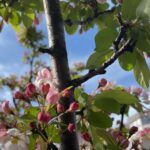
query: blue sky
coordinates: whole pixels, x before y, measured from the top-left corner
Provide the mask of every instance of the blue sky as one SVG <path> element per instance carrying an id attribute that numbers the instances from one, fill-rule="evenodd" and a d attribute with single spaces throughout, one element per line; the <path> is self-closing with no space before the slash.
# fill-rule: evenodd
<path id="1" fill-rule="evenodd" d="M 28 50 L 25 48 L 18 42 L 17 37 L 15 33 L 12 28 L 8 25 L 5 25 L 3 30 L 0 34 L 0 76 L 8 76 L 11 74 L 15 74 L 20 75 L 24 73 L 28 68 L 25 64 L 22 63 L 21 59 L 25 50 Z M 71 67 L 74 63 L 79 62 L 86 62 L 86 61 L 93 51 L 95 47 L 95 45 L 94 38 L 97 32 L 97 28 L 96 27 L 83 34 L 76 33 L 72 35 L 65 34 L 67 48 L 68 54 L 69 64 Z M 122 70 L 117 61 L 114 64 L 107 68 L 107 73 L 104 75 L 94 77 L 84 84 L 85 90 L 89 93 L 91 93 L 96 89 L 98 82 L 101 78 L 105 78 L 110 81 L 114 81 L 119 85 L 126 86 L 124 87 L 135 86 L 139 86 L 135 80 L 132 72 L 127 72 Z M 11 100 L 12 96 L 10 92 L 6 89 L 0 91 L 0 98 L 5 99 Z M 46 37 L 47 37 L 47 31 L 44 19 L 42 23 L 42 24 L 37 27 L 42 30 Z M 44 59 L 49 65 L 50 61 L 50 60 L 48 55 L 44 54 L 42 57 L 43 61 Z M 48 43 L 46 38 L 44 43 Z"/>
<path id="2" fill-rule="evenodd" d="M 10 74 L 18 74 L 18 75 L 22 74 L 26 71 L 27 67 L 26 65 L 22 63 L 21 58 L 22 57 L 25 50 L 28 50 L 22 46 L 18 41 L 15 33 L 12 28 L 8 25 L 5 25 L 4 29 L 3 30 L 0 34 L 0 76 L 7 76 Z M 85 62 L 93 51 L 95 47 L 95 45 L 94 38 L 97 31 L 96 27 L 83 34 L 79 34 L 78 32 L 73 35 L 71 35 L 65 34 L 66 42 L 68 53 L 68 57 L 70 66 L 71 66 L 76 62 Z M 97 85 L 97 80 L 104 77 L 111 81 L 115 81 L 117 84 L 122 85 L 127 87 L 131 85 L 133 85 L 137 86 L 137 84 L 135 80 L 132 72 L 127 72 L 122 70 L 119 65 L 117 61 L 116 63 L 115 63 L 107 69 L 107 73 L 104 75 L 98 76 L 92 79 L 87 82 L 85 87 L 88 92 L 92 91 Z M 46 27 L 44 22 L 37 28 L 42 29 L 43 33 L 44 32 L 45 36 L 47 36 L 47 32 Z M 43 55 L 42 58 L 43 59 L 47 61 L 49 64 L 49 56 L 47 55 Z M 45 43 L 47 43 L 47 39 L 45 39 Z"/>

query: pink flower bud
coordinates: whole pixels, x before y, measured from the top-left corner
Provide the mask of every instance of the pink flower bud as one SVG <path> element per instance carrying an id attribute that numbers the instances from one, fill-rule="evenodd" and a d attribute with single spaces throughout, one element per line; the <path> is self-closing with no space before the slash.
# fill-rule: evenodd
<path id="1" fill-rule="evenodd" d="M 32 98 L 33 96 L 36 92 L 36 88 L 34 84 L 30 83 L 28 83 L 26 87 L 25 94 L 27 97 Z"/>
<path id="2" fill-rule="evenodd" d="M 71 133 L 73 133 L 75 129 L 75 125 L 71 123 L 70 122 L 67 128 L 67 130 Z"/>
<path id="3" fill-rule="evenodd" d="M 90 141 L 91 139 L 91 137 L 88 132 L 84 132 L 86 133 L 82 133 L 81 137 L 86 141 Z"/>
<path id="4" fill-rule="evenodd" d="M 77 102 L 73 102 L 70 104 L 69 111 L 70 112 L 76 111 L 79 107 L 79 104 Z"/>
<path id="5" fill-rule="evenodd" d="M 41 74 L 42 78 L 44 78 L 51 79 L 52 77 L 52 75 L 50 71 L 46 68 L 45 68 L 41 70 Z"/>
<path id="6" fill-rule="evenodd" d="M 63 97 L 70 97 L 71 93 L 71 91 L 67 89 L 65 89 L 62 94 Z"/>
<path id="7" fill-rule="evenodd" d="M 65 110 L 63 105 L 61 104 L 57 104 L 57 112 L 60 113 L 64 112 L 64 110 Z"/>
<path id="8" fill-rule="evenodd" d="M 141 88 L 138 88 L 134 89 L 133 93 L 137 96 L 138 96 L 142 93 L 142 89 Z"/>
<path id="9" fill-rule="evenodd" d="M 56 105 L 56 103 L 57 103 L 59 99 L 59 95 L 57 91 L 53 88 L 51 87 L 49 90 L 49 91 L 46 97 L 46 102 L 47 100 L 48 104 L 52 105 Z"/>
<path id="10" fill-rule="evenodd" d="M 34 94 L 36 92 L 36 88 L 34 84 L 32 83 L 28 83 L 26 87 L 26 89 L 29 93 Z"/>
<path id="11" fill-rule="evenodd" d="M 106 86 L 107 82 L 107 80 L 103 78 L 102 78 L 99 83 L 99 87 L 103 87 Z"/>
<path id="12" fill-rule="evenodd" d="M 31 130 L 34 130 L 36 127 L 36 122 L 31 122 L 30 125 Z"/>
<path id="13" fill-rule="evenodd" d="M 14 98 L 17 99 L 24 99 L 24 97 L 23 93 L 19 92 L 21 91 L 16 91 L 13 95 Z"/>
<path id="14" fill-rule="evenodd" d="M 130 136 L 131 135 L 135 134 L 138 130 L 138 127 L 134 126 L 132 126 L 129 131 Z"/>
<path id="15" fill-rule="evenodd" d="M 43 94 L 47 94 L 49 90 L 50 86 L 48 83 L 47 84 L 43 84 L 40 86 L 40 90 Z"/>
<path id="16" fill-rule="evenodd" d="M 9 114 L 11 111 L 9 105 L 9 101 L 3 101 L 3 104 L 2 102 L 1 107 L 3 111 L 5 114 Z"/>
<path id="17" fill-rule="evenodd" d="M 46 112 L 42 111 L 43 112 L 39 112 L 38 115 L 38 121 L 45 123 L 48 123 L 51 118 L 50 114 Z"/>

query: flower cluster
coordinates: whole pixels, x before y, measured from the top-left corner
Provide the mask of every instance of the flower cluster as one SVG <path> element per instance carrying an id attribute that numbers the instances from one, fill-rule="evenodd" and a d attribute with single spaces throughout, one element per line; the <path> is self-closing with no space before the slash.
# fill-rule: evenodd
<path id="1" fill-rule="evenodd" d="M 59 120 L 57 119 L 66 113 L 70 113 L 74 112 L 78 110 L 79 106 L 78 102 L 74 100 L 74 101 L 70 102 L 70 104 L 66 109 L 63 104 L 60 100 L 61 97 L 67 100 L 68 99 L 69 100 L 72 93 L 71 89 L 64 89 L 63 91 L 59 92 L 58 91 L 55 87 L 53 83 L 53 77 L 52 72 L 47 68 L 45 68 L 38 72 L 35 82 L 31 82 L 27 83 L 24 89 L 25 90 L 19 90 L 17 89 L 13 94 L 13 98 L 16 104 L 15 107 L 11 106 L 9 101 L 8 100 L 4 100 L 1 104 L 1 108 L 2 112 L 6 115 L 6 119 L 10 117 L 10 120 L 5 120 L 4 123 L 6 123 L 8 127 L 4 126 L 0 131 L 0 137 L 4 138 L 5 136 L 8 140 L 7 143 L 3 143 L 3 148 L 1 149 L 11 146 L 11 141 L 13 145 L 13 142 L 18 144 L 19 147 L 22 134 L 17 128 L 17 124 L 19 120 L 15 120 L 15 116 L 19 115 L 21 119 L 22 118 L 25 119 L 31 116 L 33 119 L 27 123 L 30 129 L 33 134 L 38 134 L 43 138 L 47 140 L 47 136 L 45 129 L 46 128 L 55 122 L 59 125 Z M 70 122 L 71 123 L 66 124 L 65 127 L 65 131 L 70 133 L 71 135 L 75 130 L 75 124 Z M 16 138 L 8 138 L 10 129 L 15 129 L 15 135 L 11 135 Z M 54 127 L 59 131 L 58 126 Z M 23 146 L 26 147 L 28 143 L 28 142 Z M 32 110 L 34 111 L 36 112 L 32 112 Z M 20 137 L 17 136 L 20 135 Z M 10 125 L 8 124 L 11 123 Z M 61 127 L 61 122 L 60 125 Z"/>

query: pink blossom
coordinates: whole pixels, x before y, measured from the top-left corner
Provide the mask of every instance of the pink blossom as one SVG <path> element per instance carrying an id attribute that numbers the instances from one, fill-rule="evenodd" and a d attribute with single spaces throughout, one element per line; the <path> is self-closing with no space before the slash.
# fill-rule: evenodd
<path id="1" fill-rule="evenodd" d="M 74 132 L 75 128 L 75 125 L 71 123 L 69 123 L 68 127 L 67 125 L 67 129 L 70 133 Z"/>
<path id="2" fill-rule="evenodd" d="M 65 110 L 63 105 L 61 104 L 57 104 L 57 112 L 60 113 L 64 112 L 64 110 Z"/>
<path id="3" fill-rule="evenodd" d="M 55 89 L 52 87 L 50 87 L 49 91 L 46 97 L 46 102 L 47 100 L 48 104 L 52 105 L 56 105 L 57 101 L 58 103 L 59 98 L 59 94 L 56 89 Z"/>
<path id="4" fill-rule="evenodd" d="M 91 139 L 91 137 L 88 132 L 84 132 L 86 133 L 82 133 L 81 137 L 86 141 L 90 141 Z"/>
<path id="5" fill-rule="evenodd" d="M 47 68 L 45 68 L 39 71 L 35 81 L 35 85 L 40 88 L 41 85 L 44 84 L 49 83 L 51 85 L 53 77 L 52 76 L 51 70 L 50 72 Z"/>
<path id="6" fill-rule="evenodd" d="M 143 137 L 147 135 L 148 134 L 150 134 L 150 128 L 144 128 L 143 130 L 139 132 L 140 136 Z"/>
<path id="7" fill-rule="evenodd" d="M 131 93 L 131 87 L 130 87 L 126 89 L 126 92 Z"/>
<path id="8" fill-rule="evenodd" d="M 142 89 L 140 88 L 135 88 L 133 92 L 133 95 L 134 93 L 137 97 L 138 96 L 142 93 Z"/>
<path id="9" fill-rule="evenodd" d="M 36 92 L 36 88 L 34 84 L 32 83 L 28 83 L 26 87 L 26 91 L 27 89 L 29 93 L 30 92 L 32 94 L 34 94 Z"/>
<path id="10" fill-rule="evenodd" d="M 38 74 L 37 78 L 40 79 L 44 79 L 42 78 L 47 79 L 52 79 L 52 75 L 50 71 L 46 68 L 43 68 L 42 70 L 38 72 Z"/>
<path id="11" fill-rule="evenodd" d="M 107 85 L 107 80 L 103 78 L 102 78 L 99 83 L 99 87 L 103 87 Z"/>
<path id="12" fill-rule="evenodd" d="M 69 110 L 68 108 L 69 112 L 71 112 L 75 111 L 79 108 L 79 104 L 76 102 L 72 102 L 70 105 Z"/>
<path id="13" fill-rule="evenodd" d="M 67 89 L 65 89 L 62 94 L 63 97 L 67 97 L 68 98 L 71 94 L 71 90 Z"/>
<path id="14" fill-rule="evenodd" d="M 19 91 L 16 91 L 13 95 L 14 98 L 17 99 L 24 99 L 24 94 Z"/>
<path id="15" fill-rule="evenodd" d="M 32 97 L 36 92 L 36 88 L 34 84 L 32 83 L 28 83 L 26 87 L 25 94 L 27 97 L 32 98 Z"/>
<path id="16" fill-rule="evenodd" d="M 51 118 L 50 114 L 46 112 L 42 111 L 43 112 L 39 112 L 38 115 L 38 121 L 45 123 L 48 123 Z"/>
<path id="17" fill-rule="evenodd" d="M 3 111 L 5 114 L 9 114 L 11 111 L 9 105 L 9 101 L 3 101 L 3 104 L 2 102 L 1 107 Z"/>
<path id="18" fill-rule="evenodd" d="M 49 90 L 50 86 L 48 83 L 47 84 L 43 84 L 40 86 L 40 90 L 43 94 L 47 94 Z"/>
<path id="19" fill-rule="evenodd" d="M 107 82 L 107 83 L 104 87 L 100 87 L 100 89 L 101 91 L 110 90 L 114 89 L 116 86 L 114 82 Z"/>

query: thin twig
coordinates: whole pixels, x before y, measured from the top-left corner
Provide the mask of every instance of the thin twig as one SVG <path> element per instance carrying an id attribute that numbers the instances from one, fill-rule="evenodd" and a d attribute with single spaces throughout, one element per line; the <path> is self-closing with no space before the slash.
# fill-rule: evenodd
<path id="1" fill-rule="evenodd" d="M 89 17 L 86 19 L 82 21 L 73 21 L 70 19 L 66 19 L 64 22 L 68 25 L 70 26 L 75 25 L 86 25 L 84 24 L 89 23 L 93 21 L 101 15 L 105 14 L 109 14 L 115 11 L 116 7 L 112 7 L 111 9 L 100 12 L 95 13 L 93 16 Z"/>
<path id="2" fill-rule="evenodd" d="M 94 71 L 90 72 L 83 76 L 79 78 L 75 79 L 71 81 L 71 85 L 70 86 L 76 87 L 81 85 L 81 84 L 85 82 L 91 78 L 97 75 L 102 74 L 104 73 L 105 69 L 115 62 L 118 58 L 121 55 L 127 51 L 130 51 L 134 49 L 135 43 L 137 41 L 132 40 L 134 39 L 129 39 L 117 52 L 113 54 L 111 58 L 100 66 L 99 68 Z"/>

